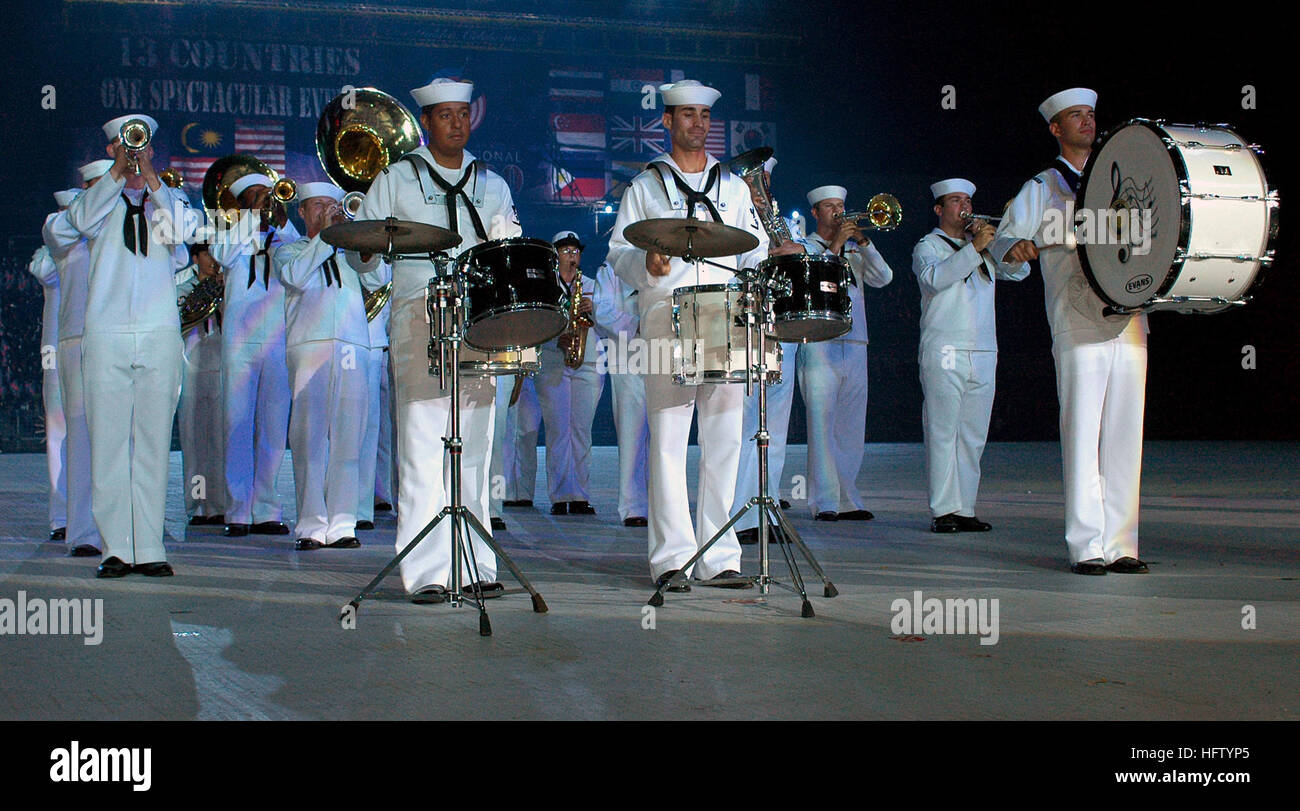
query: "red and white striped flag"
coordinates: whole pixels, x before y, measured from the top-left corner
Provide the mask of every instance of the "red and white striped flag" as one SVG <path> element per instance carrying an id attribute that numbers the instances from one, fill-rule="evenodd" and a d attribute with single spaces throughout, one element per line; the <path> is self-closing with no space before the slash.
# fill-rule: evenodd
<path id="1" fill-rule="evenodd" d="M 234 138 L 234 151 L 250 153 L 260 159 L 282 176 L 285 174 L 285 134 L 283 122 L 267 120 L 255 121 L 237 120 Z"/>
<path id="2" fill-rule="evenodd" d="M 706 152 L 718 158 L 727 157 L 727 143 L 728 127 L 726 122 L 718 119 L 712 119 L 710 123 L 710 129 L 706 139 Z"/>

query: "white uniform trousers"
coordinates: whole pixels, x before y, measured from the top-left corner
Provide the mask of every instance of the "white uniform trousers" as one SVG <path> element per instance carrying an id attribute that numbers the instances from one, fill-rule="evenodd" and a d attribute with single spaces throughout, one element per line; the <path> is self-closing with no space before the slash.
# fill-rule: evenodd
<path id="1" fill-rule="evenodd" d="M 618 446 L 619 470 L 619 497 L 618 508 L 620 520 L 635 517 L 646 518 L 648 513 L 647 473 L 649 433 L 644 377 L 640 374 L 611 372 L 609 376 Z"/>
<path id="2" fill-rule="evenodd" d="M 559 352 L 545 352 L 535 383 L 546 431 L 546 458 L 548 493 L 551 502 L 590 501 L 589 483 L 593 420 L 603 387 L 605 377 L 598 371 L 596 362 L 584 363 L 577 369 L 566 367 Z"/>
<path id="3" fill-rule="evenodd" d="M 387 374 L 387 351 L 383 346 L 364 350 L 367 356 L 366 395 L 366 416 L 359 448 L 358 477 L 358 501 L 355 520 L 373 522 L 382 416 L 383 377 Z"/>
<path id="4" fill-rule="evenodd" d="M 537 471 L 539 433 L 542 422 L 542 414 L 533 377 L 525 377 L 516 404 L 508 410 L 505 435 L 509 438 L 502 452 L 503 471 L 505 479 L 505 499 L 533 501 L 534 497 Z M 507 388 L 507 380 L 501 380 L 498 386 Z M 513 388 L 513 380 L 509 379 L 509 388 Z"/>
<path id="5" fill-rule="evenodd" d="M 768 385 L 767 392 L 769 447 L 769 495 L 778 502 L 785 460 L 790 417 L 796 384 L 798 344 L 782 343 L 781 383 Z M 758 451 L 755 437 L 759 423 L 759 397 L 756 387 L 753 394 L 745 399 L 741 457 L 732 512 L 740 510 L 749 499 L 758 495 Z M 737 523 L 735 529 L 740 530 L 756 528 L 758 524 L 757 509 L 748 511 Z"/>
<path id="6" fill-rule="evenodd" d="M 165 561 L 163 538 L 171 432 L 181 383 L 182 341 L 177 329 L 167 331 L 86 334 L 83 339 L 83 374 L 91 451 L 93 515 L 103 541 L 103 557 L 116 557 L 129 565 Z"/>
<path id="7" fill-rule="evenodd" d="M 669 374 L 650 374 L 645 376 L 649 429 L 649 476 L 648 525 L 649 559 L 652 579 L 670 570 L 678 569 L 729 520 L 740 456 L 744 389 L 736 384 L 675 385 Z M 695 565 L 693 575 L 707 580 L 725 570 L 740 570 L 741 549 L 733 527 Z M 697 409 L 699 413 L 698 437 L 700 453 L 696 525 L 692 524 L 688 496 L 686 470 L 687 449 L 692 418 Z"/>
<path id="8" fill-rule="evenodd" d="M 222 339 L 220 331 L 207 332 L 202 326 L 190 330 L 184 337 L 183 377 L 178 412 L 179 434 L 182 451 L 186 513 L 189 517 L 223 515 L 226 511 L 224 407 L 222 393 L 221 366 Z"/>
<path id="9" fill-rule="evenodd" d="M 225 472 L 228 497 L 226 511 L 226 523 L 260 523 L 282 520 L 282 509 L 276 487 L 276 478 L 284 457 L 291 397 L 283 342 L 257 343 L 232 342 L 227 335 L 222 362 L 226 448 Z"/>
<path id="10" fill-rule="evenodd" d="M 1071 563 L 1101 558 L 1108 564 L 1124 556 L 1138 557 L 1138 520 L 1147 358 L 1146 335 L 1133 330 L 1106 342 L 1073 344 L 1058 337 L 1052 350 L 1056 362 L 1066 506 L 1066 537 Z"/>
<path id="11" fill-rule="evenodd" d="M 393 506 L 396 502 L 396 465 L 393 450 L 395 443 L 395 423 L 393 417 L 393 395 L 392 374 L 389 351 L 384 351 L 380 372 L 379 423 L 374 494 L 374 501 L 383 502 Z"/>
<path id="12" fill-rule="evenodd" d="M 927 457 L 929 503 L 932 516 L 937 517 L 952 514 L 973 518 L 980 479 L 980 461 L 986 442 L 995 393 L 997 351 L 954 350 L 949 354 L 923 350 L 920 354 L 920 378 L 924 397 L 922 414 L 924 438 Z"/>
<path id="13" fill-rule="evenodd" d="M 66 452 L 67 426 L 60 383 L 56 346 L 46 350 L 43 346 L 42 351 L 43 380 L 42 393 L 46 452 L 49 489 L 48 517 L 51 530 L 67 526 L 67 461 Z"/>
<path id="14" fill-rule="evenodd" d="M 297 500 L 297 522 L 293 536 L 298 539 L 309 538 L 328 543 L 355 536 L 359 486 L 360 453 L 367 416 L 370 348 L 334 340 L 304 342 L 288 348 L 286 353 L 293 396 L 289 432 Z"/>
<path id="15" fill-rule="evenodd" d="M 867 344 L 847 341 L 831 341 L 805 345 L 798 354 L 798 375 L 807 415 L 809 494 L 808 503 L 812 514 L 867 509 L 855 485 L 865 448 L 864 438 L 868 391 L 867 370 Z"/>
<path id="16" fill-rule="evenodd" d="M 67 427 L 66 451 L 67 511 L 67 545 L 72 546 L 86 544 L 101 548 L 101 542 L 92 511 L 91 445 L 87 420 L 82 362 L 82 338 L 78 337 L 60 340 L 58 352 L 58 369 L 64 416 Z"/>

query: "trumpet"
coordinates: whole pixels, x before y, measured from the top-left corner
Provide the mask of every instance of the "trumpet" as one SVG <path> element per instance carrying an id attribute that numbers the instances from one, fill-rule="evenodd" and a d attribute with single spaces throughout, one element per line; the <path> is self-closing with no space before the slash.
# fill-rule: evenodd
<path id="1" fill-rule="evenodd" d="M 289 178 L 281 178 L 275 181 L 270 191 L 270 196 L 278 203 L 285 205 L 293 201 L 297 196 L 297 182 Z"/>
<path id="2" fill-rule="evenodd" d="M 358 213 L 361 205 L 364 200 L 365 194 L 359 191 L 351 191 L 344 195 L 340 204 L 342 212 L 347 219 L 354 220 Z"/>
<path id="3" fill-rule="evenodd" d="M 837 221 L 852 221 L 863 231 L 871 230 L 886 231 L 894 230 L 901 223 L 903 214 L 901 205 L 895 196 L 885 193 L 881 193 L 871 197 L 865 210 L 839 213 L 834 216 Z M 864 219 L 868 224 L 862 225 Z"/>
<path id="4" fill-rule="evenodd" d="M 976 221 L 984 221 L 991 224 L 998 223 L 1003 219 L 1001 216 L 994 216 L 978 215 L 971 212 L 962 212 L 959 216 L 964 221 L 965 227 L 969 227 Z"/>
<path id="5" fill-rule="evenodd" d="M 152 137 L 152 130 L 144 120 L 137 118 L 132 118 L 122 124 L 119 130 L 119 138 L 133 163 L 135 175 L 140 175 L 138 154 L 148 147 Z"/>
<path id="6" fill-rule="evenodd" d="M 180 188 L 184 182 L 184 178 L 182 173 L 174 167 L 169 167 L 158 174 L 160 181 L 164 184 L 172 188 Z"/>

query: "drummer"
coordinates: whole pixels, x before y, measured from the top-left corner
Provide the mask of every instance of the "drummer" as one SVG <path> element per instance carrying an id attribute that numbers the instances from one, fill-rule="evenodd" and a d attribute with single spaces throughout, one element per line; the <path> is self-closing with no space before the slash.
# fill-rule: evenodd
<path id="1" fill-rule="evenodd" d="M 428 135 L 428 145 L 417 148 L 374 178 L 356 220 L 381 220 L 389 216 L 434 225 L 457 233 L 464 239 L 448 252 L 455 255 L 485 241 L 521 236 L 522 232 L 507 183 L 465 149 L 470 133 L 471 82 L 439 78 L 410 92 L 421 109 L 420 121 Z M 426 286 L 435 269 L 427 259 L 397 259 L 392 268 L 391 360 L 393 365 L 399 482 L 396 547 L 400 552 L 447 504 L 442 436 L 450 436 L 450 378 L 442 389 L 437 376 L 429 374 L 428 348 L 430 335 L 425 306 Z M 462 500 L 482 526 L 488 526 L 489 467 L 496 386 L 493 376 L 460 380 L 460 434 L 468 440 L 464 442 Z M 445 520 L 400 563 L 403 582 L 414 603 L 444 603 L 452 572 L 451 522 Z M 498 596 L 504 588 L 496 581 L 496 559 L 490 548 L 471 533 L 483 596 Z M 475 581 L 466 558 L 460 578 L 467 588 Z"/>
<path id="2" fill-rule="evenodd" d="M 755 266 L 768 255 L 768 240 L 757 219 L 746 183 L 734 176 L 705 149 L 713 107 L 721 93 L 692 79 L 660 86 L 664 108 L 662 123 L 671 136 L 672 152 L 656 157 L 631 183 L 621 201 L 607 258 L 619 278 L 636 289 L 641 313 L 640 334 L 649 344 L 651 359 L 669 354 L 657 350 L 672 338 L 671 313 L 673 291 L 686 286 L 729 283 L 735 269 Z M 652 368 L 645 378 L 649 431 L 648 547 L 651 577 L 662 587 L 729 520 L 740 453 L 744 387 L 724 384 L 673 385 L 670 369 Z M 639 248 L 630 243 L 623 232 L 634 223 L 657 218 L 683 218 L 689 215 L 749 232 L 759 242 L 745 253 L 711 259 L 720 265 L 687 262 L 677 257 Z M 728 530 L 693 567 L 698 580 L 738 577 L 741 552 L 734 530 Z M 686 475 L 687 444 L 692 418 L 699 407 L 700 466 L 697 522 L 692 524 Z M 681 583 L 668 590 L 685 591 L 691 586 Z"/>
<path id="3" fill-rule="evenodd" d="M 1089 288 L 1074 244 L 1046 244 L 1043 237 L 1053 229 L 1043 227 L 1052 217 L 1059 223 L 1073 210 L 1083 168 L 1091 152 L 1095 136 L 1096 91 L 1076 87 L 1052 95 L 1038 107 L 1061 151 L 1054 162 L 1023 185 L 1003 218 L 990 252 L 999 262 L 1018 263 L 1037 258 L 1041 265 L 1057 375 L 1066 509 L 1066 539 L 1072 571 L 1077 574 L 1147 573 L 1147 567 L 1138 557 L 1138 510 L 1147 354 L 1146 315 L 1104 317 L 1102 300 Z"/>

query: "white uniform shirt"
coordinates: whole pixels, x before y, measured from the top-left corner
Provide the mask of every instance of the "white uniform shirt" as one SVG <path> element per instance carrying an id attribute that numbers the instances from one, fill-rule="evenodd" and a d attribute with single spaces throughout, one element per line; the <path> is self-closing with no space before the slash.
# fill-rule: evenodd
<path id="1" fill-rule="evenodd" d="M 144 190 L 126 190 L 126 177 L 115 181 L 109 173 L 71 202 L 67 212 L 69 221 L 89 242 L 90 264 L 84 334 L 180 330 L 174 272 L 189 262 L 185 241 L 197 226 L 202 215 L 189 208 L 188 200 L 180 192 L 165 185 L 149 193 L 144 208 L 148 256 L 128 251 L 121 236 L 128 209 L 122 194 L 138 205 Z M 99 238 L 109 233 L 114 238 Z"/>
<path id="2" fill-rule="evenodd" d="M 1107 341 L 1127 331 L 1147 332 L 1146 316 L 1107 320 L 1101 315 L 1105 304 L 1092 290 L 1083 273 L 1074 240 L 1073 222 L 1065 223 L 1066 204 L 1075 201 L 1075 194 L 1056 169 L 1048 168 L 1025 183 L 1003 216 L 996 238 L 990 247 L 990 254 L 1000 259 L 1020 240 L 1032 241 L 1039 247 L 1047 313 L 1054 340 L 1067 339 L 1074 343 Z M 1049 228 L 1048 211 L 1055 211 L 1059 226 L 1063 223 L 1065 227 Z M 1048 238 L 1052 231 L 1060 232 L 1065 238 L 1049 244 Z M 1074 171 L 1063 167 L 1058 171 Z"/>
<path id="3" fill-rule="evenodd" d="M 58 326 L 58 314 L 60 306 L 59 281 L 56 264 L 46 246 L 40 246 L 34 253 L 28 269 L 43 287 L 44 299 L 41 340 L 43 346 L 56 346 L 59 339 Z"/>
<path id="4" fill-rule="evenodd" d="M 626 227 L 642 220 L 658 218 L 686 218 L 684 199 L 669 174 L 663 184 L 653 163 L 662 163 L 674 170 L 692 189 L 701 190 L 709 172 L 719 162 L 710 154 L 703 172 L 683 174 L 668 154 L 655 159 L 650 167 L 635 178 L 624 193 L 611 239 L 608 260 L 618 277 L 638 291 L 642 335 L 648 338 L 671 337 L 671 300 L 673 290 L 679 287 L 731 283 L 735 274 L 724 268 L 755 267 L 768 256 L 768 239 L 753 208 L 748 185 L 728 172 L 721 173 L 718 184 L 708 193 L 724 224 L 746 230 L 760 240 L 755 248 L 740 257 L 718 257 L 711 260 L 726 267 L 722 268 L 702 263 L 696 266 L 674 256 L 670 261 L 670 272 L 663 277 L 650 276 L 645 266 L 646 252 L 627 242 L 623 232 Z M 702 205 L 697 205 L 696 217 L 707 220 L 712 217 Z"/>
<path id="5" fill-rule="evenodd" d="M 86 305 L 89 287 L 89 242 L 73 227 L 65 210 L 49 214 L 42 229 L 42 236 L 56 264 L 59 278 L 60 298 L 58 319 L 60 340 L 81 337 L 84 331 Z"/>
<path id="6" fill-rule="evenodd" d="M 377 286 L 379 258 L 373 257 L 364 264 L 356 252 L 341 250 L 324 242 L 319 235 L 278 246 L 273 255 L 274 268 L 286 289 L 285 302 L 286 346 L 293 346 L 314 341 L 337 340 L 369 348 L 370 338 L 361 286 L 363 282 L 372 288 Z M 332 256 L 335 268 L 325 264 Z M 359 274 L 366 274 L 363 281 Z"/>
<path id="7" fill-rule="evenodd" d="M 921 293 L 921 352 L 935 351 L 947 346 L 963 350 L 997 351 L 994 292 L 996 279 L 1019 280 L 1029 276 L 1029 264 L 1009 265 L 996 262 L 976 252 L 972 243 L 964 238 L 954 239 L 936 227 L 918 242 L 913 250 L 912 263 Z M 955 251 L 949 241 L 958 244 Z"/>
<path id="8" fill-rule="evenodd" d="M 848 332 L 834 340 L 868 343 L 868 338 L 863 290 L 864 283 L 878 289 L 892 282 L 892 270 L 874 245 L 870 243 L 864 246 L 852 240 L 843 245 L 842 254 L 848 262 L 856 284 L 850 286 L 849 294 L 851 302 L 852 327 Z M 814 231 L 801 241 L 810 255 L 830 254 L 830 244 Z"/>
<path id="9" fill-rule="evenodd" d="M 639 310 L 636 289 L 619 279 L 609 263 L 605 262 L 597 269 L 593 299 L 594 329 L 599 337 L 617 342 L 621 333 L 627 340 L 636 336 L 639 324 Z"/>
<path id="10" fill-rule="evenodd" d="M 212 256 L 222 267 L 224 274 L 224 296 L 222 304 L 222 321 L 227 332 L 227 339 L 249 344 L 275 343 L 284 337 L 284 289 L 273 262 L 274 253 L 283 245 L 301 239 L 291 220 L 283 228 L 269 231 L 271 263 L 268 273 L 265 257 L 258 255 L 262 239 L 253 225 L 260 216 L 259 212 L 243 210 L 240 223 L 224 232 L 224 238 L 212 241 L 209 249 Z M 250 257 L 255 257 L 253 269 L 255 277 L 250 285 Z"/>

